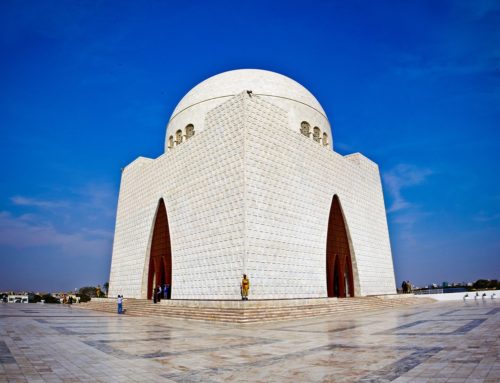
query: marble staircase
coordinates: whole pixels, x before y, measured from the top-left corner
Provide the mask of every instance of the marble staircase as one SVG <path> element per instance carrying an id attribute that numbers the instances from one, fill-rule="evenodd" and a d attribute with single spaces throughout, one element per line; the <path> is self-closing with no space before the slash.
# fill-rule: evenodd
<path id="1" fill-rule="evenodd" d="M 339 315 L 367 311 L 372 311 L 435 302 L 432 298 L 418 298 L 412 295 L 390 295 L 352 298 L 325 298 L 303 299 L 247 301 L 202 301 L 180 300 L 164 300 L 156 304 L 149 300 L 141 299 L 124 299 L 123 305 L 126 315 L 141 316 L 166 317 L 183 319 L 238 323 L 252 323 L 313 317 L 328 315 Z M 117 306 L 116 299 L 108 298 L 95 299 L 75 306 L 82 308 L 113 313 L 117 313 Z"/>

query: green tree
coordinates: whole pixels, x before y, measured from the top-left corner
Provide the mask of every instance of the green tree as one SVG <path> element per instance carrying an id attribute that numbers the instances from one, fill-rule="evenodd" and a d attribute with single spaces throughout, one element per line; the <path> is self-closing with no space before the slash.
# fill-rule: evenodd
<path id="1" fill-rule="evenodd" d="M 96 287 L 92 286 L 84 286 L 86 287 L 81 287 L 79 290 L 79 294 L 82 295 L 86 295 L 90 297 L 91 298 L 96 297 Z"/>
<path id="2" fill-rule="evenodd" d="M 31 303 L 36 303 L 41 302 L 42 298 L 43 300 L 42 296 L 35 294 L 31 297 L 30 302 Z"/>
<path id="3" fill-rule="evenodd" d="M 89 302 L 91 299 L 91 297 L 85 294 L 82 294 L 78 293 L 77 295 L 80 299 L 80 303 L 82 303 Z"/>
<path id="4" fill-rule="evenodd" d="M 57 298 L 56 298 L 49 294 L 46 294 L 41 297 L 44 301 L 46 303 L 60 304 L 60 300 Z"/>
<path id="5" fill-rule="evenodd" d="M 497 280 L 493 280 L 479 279 L 473 283 L 473 288 L 478 290 L 482 290 L 490 288 L 496 288 L 498 284 L 498 282 Z"/>

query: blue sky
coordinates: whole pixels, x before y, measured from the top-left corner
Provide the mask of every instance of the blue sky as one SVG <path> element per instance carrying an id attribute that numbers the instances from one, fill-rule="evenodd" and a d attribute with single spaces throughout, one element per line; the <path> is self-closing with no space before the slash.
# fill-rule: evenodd
<path id="1" fill-rule="evenodd" d="M 61 290 L 107 282 L 121 169 L 139 155 L 155 158 L 163 152 L 165 126 L 177 102 L 190 88 L 211 75 L 236 68 L 260 68 L 279 72 L 300 82 L 318 98 L 331 122 L 336 151 L 345 154 L 359 151 L 378 163 L 382 174 L 397 283 L 406 278 L 418 284 L 500 277 L 500 27 L 500 4 L 496 1 L 202 1 L 162 2 L 92 1 L 0 1 L 0 175 L 0 289 Z"/>

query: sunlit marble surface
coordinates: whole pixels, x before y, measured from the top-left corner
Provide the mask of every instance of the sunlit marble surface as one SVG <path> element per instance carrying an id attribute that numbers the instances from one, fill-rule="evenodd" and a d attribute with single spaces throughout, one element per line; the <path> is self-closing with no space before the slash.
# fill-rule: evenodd
<path id="1" fill-rule="evenodd" d="M 69 306 L 32 304 L 0 304 L 0 382 L 274 382 L 451 382 L 475 382 L 496 383 L 500 381 L 500 302 L 490 300 L 440 303 L 358 314 L 275 322 L 255 325 L 227 324 L 157 318 L 121 316 L 84 310 Z"/>

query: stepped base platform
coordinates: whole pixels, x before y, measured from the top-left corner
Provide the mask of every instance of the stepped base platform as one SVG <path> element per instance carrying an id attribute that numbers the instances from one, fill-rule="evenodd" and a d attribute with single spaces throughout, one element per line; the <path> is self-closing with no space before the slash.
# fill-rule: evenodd
<path id="1" fill-rule="evenodd" d="M 322 316 L 348 314 L 367 311 L 383 310 L 389 308 L 423 304 L 436 301 L 431 298 L 416 297 L 410 294 L 405 295 L 393 295 L 347 298 L 321 298 L 274 300 L 234 301 L 227 300 L 215 301 L 191 300 L 163 300 L 155 305 L 151 300 L 126 298 L 123 302 L 123 307 L 126 315 L 178 318 L 182 319 L 236 323 L 252 323 L 315 317 Z M 89 302 L 80 304 L 75 307 L 112 313 L 117 313 L 117 304 L 115 298 L 94 298 Z"/>

